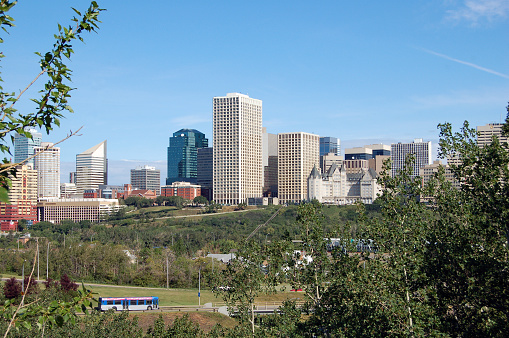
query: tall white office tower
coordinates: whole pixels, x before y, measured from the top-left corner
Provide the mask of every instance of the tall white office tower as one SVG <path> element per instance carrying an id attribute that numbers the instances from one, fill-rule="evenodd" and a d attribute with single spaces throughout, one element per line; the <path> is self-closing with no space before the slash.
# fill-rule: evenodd
<path id="1" fill-rule="evenodd" d="M 106 185 L 107 183 L 108 170 L 107 155 L 107 141 L 105 140 L 99 144 L 77 155 L 76 156 L 76 189 L 78 194 L 83 194 L 84 190 L 93 189 L 98 189 L 99 185 Z"/>
<path id="2" fill-rule="evenodd" d="M 26 159 L 34 154 L 34 148 L 41 145 L 42 138 L 42 134 L 35 129 L 31 128 L 25 128 L 25 131 L 29 132 L 32 136 L 31 140 L 25 136 L 17 133 L 14 137 L 14 162 L 19 163 Z M 30 164 L 34 165 L 33 159 L 23 164 Z"/>
<path id="3" fill-rule="evenodd" d="M 216 203 L 230 205 L 246 202 L 249 197 L 262 197 L 263 175 L 262 152 L 262 101 L 251 98 L 247 95 L 236 93 L 228 93 L 225 97 L 213 97 L 213 198 Z"/>
<path id="4" fill-rule="evenodd" d="M 396 174 L 404 168 L 405 160 L 410 153 L 414 156 L 415 160 L 412 166 L 412 172 L 411 176 L 414 177 L 419 176 L 419 169 L 432 163 L 431 145 L 431 141 L 425 142 L 421 139 L 416 139 L 411 143 L 403 143 L 391 144 L 391 174 L 394 178 Z"/>
<path id="5" fill-rule="evenodd" d="M 45 198 L 60 198 L 60 148 L 56 147 L 52 147 L 54 143 L 42 142 L 40 146 L 34 148 L 34 152 L 36 155 L 34 159 L 34 168 L 37 172 L 37 195 L 38 199 Z"/>
<path id="6" fill-rule="evenodd" d="M 320 152 L 320 136 L 302 132 L 296 132 L 294 133 L 286 133 L 278 134 L 278 196 L 281 204 L 290 203 L 299 203 L 304 200 L 308 200 L 308 179 L 314 167 L 319 168 Z"/>

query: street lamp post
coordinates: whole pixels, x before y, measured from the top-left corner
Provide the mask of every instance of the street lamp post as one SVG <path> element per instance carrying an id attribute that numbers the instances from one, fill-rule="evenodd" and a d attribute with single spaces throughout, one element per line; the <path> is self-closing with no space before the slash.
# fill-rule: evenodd
<path id="1" fill-rule="evenodd" d="M 168 256 L 168 252 L 166 255 L 166 283 L 167 281 L 166 286 L 168 290 L 169 287 L 169 273 Z"/>
<path id="2" fill-rule="evenodd" d="M 198 294 L 199 302 L 199 306 L 201 306 L 201 266 L 200 264 L 199 273 L 199 290 Z"/>

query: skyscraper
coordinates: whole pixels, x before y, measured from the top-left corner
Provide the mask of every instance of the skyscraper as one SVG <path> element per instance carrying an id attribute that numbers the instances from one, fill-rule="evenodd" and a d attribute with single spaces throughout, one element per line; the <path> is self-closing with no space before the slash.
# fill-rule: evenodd
<path id="1" fill-rule="evenodd" d="M 301 132 L 287 133 L 278 134 L 278 196 L 281 204 L 290 203 L 298 203 L 308 198 L 308 179 L 314 167 L 319 167 L 320 151 L 319 136 L 312 134 Z"/>
<path id="2" fill-rule="evenodd" d="M 149 166 L 145 165 L 146 166 L 140 166 L 135 169 L 131 169 L 130 176 L 130 181 L 132 186 L 138 189 L 149 190 L 155 191 L 157 195 L 160 195 L 160 171 L 154 167 Z"/>
<path id="3" fill-rule="evenodd" d="M 34 148 L 34 153 L 38 155 L 34 159 L 34 168 L 37 172 L 37 196 L 39 199 L 44 198 L 60 198 L 60 148 L 56 147 L 50 148 L 54 143 L 42 142 L 40 146 Z"/>
<path id="4" fill-rule="evenodd" d="M 209 201 L 213 199 L 213 149 L 214 148 L 210 147 L 198 149 L 198 153 L 197 157 L 198 163 L 197 182 L 201 187 L 201 195 L 206 197 Z"/>
<path id="5" fill-rule="evenodd" d="M 262 159 L 264 171 L 263 172 L 264 177 L 263 194 L 264 197 L 277 197 L 278 162 L 277 159 L 278 138 L 277 134 L 268 133 L 265 127 L 262 127 L 262 133 L 263 155 Z"/>
<path id="6" fill-rule="evenodd" d="M 99 185 L 107 184 L 108 169 L 107 156 L 107 141 L 105 140 L 99 144 L 77 155 L 76 156 L 76 188 L 78 194 L 82 194 L 87 189 L 98 189 Z"/>
<path id="7" fill-rule="evenodd" d="M 427 165 L 431 164 L 431 142 L 425 142 L 421 139 L 415 139 L 413 143 L 399 143 L 391 145 L 391 152 L 392 176 L 394 177 L 397 173 L 403 169 L 405 162 L 406 157 L 410 154 L 413 154 L 415 160 L 412 166 L 412 172 L 411 176 L 415 177 L 419 175 L 419 169 Z"/>
<path id="8" fill-rule="evenodd" d="M 25 136 L 17 133 L 14 137 L 14 162 L 19 163 L 26 159 L 34 154 L 34 147 L 41 145 L 42 138 L 42 134 L 32 128 L 24 129 L 32 135 L 31 139 Z M 33 158 L 26 163 L 34 164 Z"/>
<path id="9" fill-rule="evenodd" d="M 238 204 L 246 201 L 251 197 L 257 198 L 262 196 L 263 176 L 262 149 L 262 101 L 239 93 L 228 93 L 225 97 L 213 97 L 213 164 L 214 168 L 213 175 L 213 187 L 214 201 L 220 204 Z"/>
<path id="10" fill-rule="evenodd" d="M 326 155 L 330 153 L 333 153 L 338 156 L 341 156 L 341 149 L 340 140 L 339 138 L 331 137 L 320 137 L 320 156 L 322 156 Z"/>
<path id="11" fill-rule="evenodd" d="M 169 146 L 167 152 L 167 173 L 166 184 L 168 185 L 176 181 L 184 181 L 193 183 L 197 183 L 197 148 L 208 148 L 208 140 L 204 134 L 194 129 L 182 129 L 172 134 L 174 135 L 169 139 Z"/>

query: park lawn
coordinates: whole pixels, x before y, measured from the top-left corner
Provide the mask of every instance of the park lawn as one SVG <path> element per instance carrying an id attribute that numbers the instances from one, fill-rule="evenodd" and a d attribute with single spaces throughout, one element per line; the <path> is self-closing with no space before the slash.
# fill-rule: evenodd
<path id="1" fill-rule="evenodd" d="M 161 306 L 194 306 L 198 305 L 198 289 L 175 289 L 153 288 L 129 287 L 107 287 L 94 285 L 90 285 L 85 283 L 85 287 L 95 293 L 93 298 L 106 297 L 133 297 L 154 296 L 159 297 Z M 281 302 L 288 299 L 304 300 L 305 296 L 303 292 L 279 292 L 275 294 L 265 295 L 258 296 L 256 302 Z M 220 298 L 216 298 L 212 291 L 201 289 L 201 305 L 212 302 L 214 306 L 224 301 Z"/>

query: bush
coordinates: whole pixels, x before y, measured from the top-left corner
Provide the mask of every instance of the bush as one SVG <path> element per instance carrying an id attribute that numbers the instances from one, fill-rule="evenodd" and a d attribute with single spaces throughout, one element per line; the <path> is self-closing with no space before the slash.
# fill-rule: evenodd
<path id="1" fill-rule="evenodd" d="M 22 287 L 21 283 L 14 277 L 8 279 L 5 284 L 4 287 L 4 294 L 7 299 L 13 299 L 18 297 L 21 295 Z"/>

